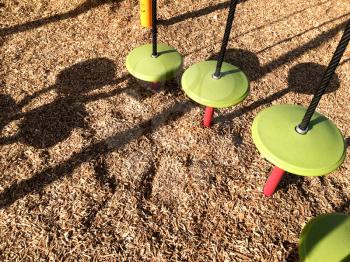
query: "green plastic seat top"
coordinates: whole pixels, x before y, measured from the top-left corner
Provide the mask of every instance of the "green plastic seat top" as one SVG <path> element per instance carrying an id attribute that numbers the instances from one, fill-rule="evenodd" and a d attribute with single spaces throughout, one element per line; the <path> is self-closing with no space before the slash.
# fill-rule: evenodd
<path id="1" fill-rule="evenodd" d="M 312 219 L 304 228 L 302 231 L 299 243 L 299 257 L 301 262 L 350 262 L 350 215 L 334 213 L 330 214 L 321 215 Z"/>
<path id="2" fill-rule="evenodd" d="M 290 173 L 303 176 L 320 176 L 328 174 L 336 169 L 343 163 L 346 154 L 344 138 L 337 127 L 328 119 L 319 113 L 315 112 L 311 120 L 308 132 L 304 136 L 295 131 L 295 127 L 300 123 L 306 111 L 305 107 L 294 105 L 276 105 L 265 109 L 259 113 L 255 118 L 252 125 L 252 135 L 253 141 L 263 157 L 276 166 Z"/>
<path id="3" fill-rule="evenodd" d="M 221 71 L 221 78 L 215 79 L 212 77 L 215 71 L 217 62 L 215 61 L 204 61 L 193 65 L 186 70 L 182 77 L 181 83 L 184 91 L 192 100 L 202 105 L 215 108 L 223 108 L 232 106 L 238 104 L 246 98 L 249 92 L 249 84 L 246 76 L 239 68 L 228 63 L 223 63 Z"/>
<path id="4" fill-rule="evenodd" d="M 154 58 L 150 55 L 152 55 L 152 44 L 146 44 L 136 48 L 127 56 L 126 61 L 126 66 L 129 73 L 138 79 L 149 82 L 163 82 L 175 76 L 182 66 L 183 62 L 182 56 L 173 48 L 167 45 L 163 44 L 158 44 L 157 47 L 158 56 Z"/>

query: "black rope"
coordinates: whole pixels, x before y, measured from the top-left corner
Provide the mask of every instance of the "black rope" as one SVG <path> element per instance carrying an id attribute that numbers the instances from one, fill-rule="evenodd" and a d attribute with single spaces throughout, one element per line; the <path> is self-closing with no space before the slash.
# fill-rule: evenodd
<path id="1" fill-rule="evenodd" d="M 319 87 L 316 91 L 312 100 L 305 114 L 301 123 L 297 127 L 297 131 L 302 134 L 304 134 L 307 132 L 310 121 L 322 97 L 325 92 L 340 61 L 342 56 L 343 55 L 350 40 L 350 19 L 346 26 L 345 30 L 341 39 L 325 72 L 322 79 L 321 83 Z"/>
<path id="2" fill-rule="evenodd" d="M 156 0 L 152 0 L 152 57 L 157 57 L 158 53 L 157 55 L 157 2 Z"/>
<path id="3" fill-rule="evenodd" d="M 218 57 L 217 62 L 216 70 L 213 77 L 220 78 L 221 74 L 221 69 L 224 59 L 229 39 L 231 30 L 232 28 L 234 17 L 237 4 L 239 0 L 231 0 L 229 8 L 229 11 L 227 19 L 225 31 L 224 36 L 222 42 L 221 49 Z"/>

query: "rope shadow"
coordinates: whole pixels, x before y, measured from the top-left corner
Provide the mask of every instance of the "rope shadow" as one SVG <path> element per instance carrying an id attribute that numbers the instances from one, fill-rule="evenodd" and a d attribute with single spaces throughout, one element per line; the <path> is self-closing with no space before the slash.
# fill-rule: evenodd
<path id="1" fill-rule="evenodd" d="M 229 7 L 230 1 L 226 1 L 212 6 L 205 7 L 201 9 L 189 12 L 172 17 L 168 19 L 161 19 L 159 20 L 159 24 L 165 26 L 169 26 L 185 21 L 185 20 L 197 18 L 202 16 L 209 15 L 209 14 Z M 275 21 L 269 24 L 270 25 L 284 20 L 290 17 L 291 16 L 298 14 L 311 8 L 319 6 L 327 2 L 325 1 L 318 4 L 310 6 L 294 12 L 289 15 Z M 265 24 L 264 26 L 260 26 L 256 28 L 245 33 L 244 34 L 259 30 L 266 26 Z M 238 3 L 243 3 L 249 1 L 247 0 L 242 0 Z"/>
<path id="2" fill-rule="evenodd" d="M 277 42 L 263 49 L 259 50 L 258 54 L 259 53 L 262 53 L 272 48 L 284 43 L 289 42 L 293 39 L 297 37 L 299 37 L 303 35 L 316 29 L 318 29 L 326 25 L 349 16 L 350 14 L 350 13 L 347 13 L 338 17 L 327 21 L 321 24 L 316 27 L 313 27 L 306 30 L 291 37 L 289 37 L 280 41 Z"/>
<path id="3" fill-rule="evenodd" d="M 350 60 L 350 58 L 346 59 L 339 64 L 339 66 L 343 65 L 349 62 Z"/>
<path id="4" fill-rule="evenodd" d="M 4 116 L 11 113 L 8 109 L 14 106 L 14 105 L 10 103 L 14 101 L 10 99 L 10 97 L 4 94 L 0 94 L 0 133 L 2 130 L 2 124 L 4 120 Z M 5 88 L 5 82 L 4 78 L 3 73 L 0 73 L 0 90 L 4 90 Z M 4 37 L 0 37 L 0 51 L 5 42 L 6 41 Z M 0 69 L 2 66 L 3 62 L 1 58 L 0 59 Z"/>
<path id="5" fill-rule="evenodd" d="M 230 40 L 233 40 L 245 35 L 255 32 L 256 32 L 264 28 L 264 27 L 271 26 L 278 23 L 288 19 L 293 16 L 303 12 L 314 7 L 317 7 L 326 3 L 328 2 L 326 1 L 324 2 L 319 3 L 321 4 L 312 5 L 310 6 L 294 12 L 288 15 L 273 21 L 267 24 L 262 25 L 249 30 L 242 33 L 240 33 L 230 38 Z M 313 30 L 321 28 L 323 26 L 336 21 L 344 17 L 349 15 L 350 13 L 346 14 L 338 17 L 331 20 L 325 22 L 316 27 L 313 27 L 302 32 L 294 36 L 290 37 L 287 38 L 277 43 L 280 44 L 289 41 L 290 41 L 294 38 L 302 35 Z M 200 47 L 186 54 L 187 55 L 194 53 L 201 50 L 207 47 Z M 278 44 L 274 44 L 274 45 L 267 47 L 263 49 L 256 53 L 260 53 L 269 49 L 277 45 Z M 220 42 L 215 42 L 216 45 Z"/>
<path id="6" fill-rule="evenodd" d="M 226 1 L 226 2 L 221 3 L 211 6 L 206 7 L 199 10 L 197 10 L 190 12 L 185 13 L 165 20 L 159 19 L 159 23 L 160 25 L 169 26 L 186 20 L 192 18 L 196 18 L 207 15 L 213 12 L 224 9 L 228 8 L 229 6 L 230 1 Z"/>
<path id="7" fill-rule="evenodd" d="M 117 3 L 124 0 L 86 0 L 85 2 L 74 9 L 65 13 L 57 14 L 49 17 L 43 18 L 25 23 L 0 29 L 0 36 L 7 36 L 35 29 L 45 25 L 76 17 L 79 15 L 103 5 L 113 3 Z"/>

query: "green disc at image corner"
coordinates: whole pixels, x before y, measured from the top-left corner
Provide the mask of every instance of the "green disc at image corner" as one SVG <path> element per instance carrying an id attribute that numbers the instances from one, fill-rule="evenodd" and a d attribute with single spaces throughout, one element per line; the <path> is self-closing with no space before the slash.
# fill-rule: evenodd
<path id="1" fill-rule="evenodd" d="M 175 76 L 176 72 L 182 67 L 183 60 L 181 55 L 173 48 L 167 45 L 163 44 L 158 44 L 157 47 L 158 56 L 154 58 L 151 56 L 152 52 L 152 44 L 147 44 L 136 48 L 127 56 L 126 61 L 126 66 L 129 73 L 138 79 L 149 82 L 163 82 Z"/>
<path id="2" fill-rule="evenodd" d="M 306 109 L 303 107 L 295 105 L 277 105 L 268 108 L 260 112 L 253 121 L 252 128 L 252 138 L 257 148 L 264 158 L 280 168 L 290 173 L 303 176 L 318 176 L 325 175 L 335 170 L 341 165 L 345 158 L 345 145 L 343 137 L 337 127 L 328 119 L 324 116 L 316 112 L 313 116 L 310 123 L 309 130 L 305 135 L 298 134 L 295 129 L 302 119 L 305 113 Z"/>
<path id="3" fill-rule="evenodd" d="M 328 262 L 333 261 L 346 262 L 350 262 L 350 216 L 347 215 L 334 213 L 335 214 L 328 214 L 319 216 L 313 219 L 306 225 L 302 231 L 299 243 L 299 258 L 301 262 Z"/>
<path id="4" fill-rule="evenodd" d="M 222 75 L 220 79 L 214 79 L 212 76 L 215 72 L 217 61 L 204 61 L 193 65 L 186 70 L 182 77 L 181 83 L 184 91 L 191 99 L 202 105 L 215 108 L 223 108 L 232 106 L 238 104 L 246 98 L 249 92 L 249 84 L 246 76 L 239 68 L 224 62 L 221 71 Z"/>

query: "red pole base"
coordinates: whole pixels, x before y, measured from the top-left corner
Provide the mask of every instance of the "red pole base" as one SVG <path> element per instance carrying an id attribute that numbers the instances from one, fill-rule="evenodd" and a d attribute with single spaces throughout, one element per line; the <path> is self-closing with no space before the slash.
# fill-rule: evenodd
<path id="1" fill-rule="evenodd" d="M 274 168 L 271 172 L 271 174 L 267 180 L 263 190 L 264 195 L 267 196 L 267 197 L 272 195 L 275 191 L 283 176 L 285 172 L 285 171 L 281 169 L 278 167 L 274 167 Z"/>
<path id="2" fill-rule="evenodd" d="M 204 118 L 203 120 L 203 124 L 205 127 L 209 127 L 211 126 L 212 118 L 213 118 L 214 108 L 210 107 L 206 107 L 205 110 Z"/>

